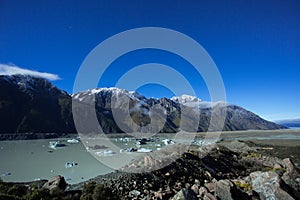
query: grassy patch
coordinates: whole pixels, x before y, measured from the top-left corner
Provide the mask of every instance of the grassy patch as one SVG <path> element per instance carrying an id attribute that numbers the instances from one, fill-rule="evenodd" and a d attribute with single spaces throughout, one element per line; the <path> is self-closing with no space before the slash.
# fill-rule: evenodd
<path id="1" fill-rule="evenodd" d="M 261 156 L 261 154 L 254 152 L 252 152 L 247 155 L 245 156 L 248 158 L 260 158 Z"/>
<path id="2" fill-rule="evenodd" d="M 252 186 L 248 183 L 239 181 L 235 181 L 234 184 L 238 187 L 240 188 L 245 192 L 252 190 Z"/>

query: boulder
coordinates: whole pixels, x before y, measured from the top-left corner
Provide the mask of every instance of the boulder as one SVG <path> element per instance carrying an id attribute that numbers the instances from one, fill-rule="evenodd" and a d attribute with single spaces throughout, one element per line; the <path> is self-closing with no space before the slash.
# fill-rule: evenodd
<path id="1" fill-rule="evenodd" d="M 221 143 L 223 144 L 221 145 L 231 150 L 232 151 L 240 154 L 241 153 L 247 153 L 251 151 L 256 151 L 256 148 L 255 147 L 251 147 L 244 142 L 237 140 L 235 140 L 233 141 Z"/>
<path id="2" fill-rule="evenodd" d="M 283 158 L 283 163 L 285 168 L 286 168 L 287 171 L 294 171 L 295 170 L 295 166 L 293 162 L 290 158 L 285 158 L 284 160 Z"/>
<path id="3" fill-rule="evenodd" d="M 45 183 L 42 187 L 42 188 L 47 189 L 51 191 L 60 190 L 64 191 L 66 189 L 67 185 L 67 184 L 63 176 L 57 175 L 59 176 L 55 176 Z"/>
<path id="4" fill-rule="evenodd" d="M 249 180 L 253 190 L 258 193 L 260 198 L 264 200 L 265 199 L 277 199 L 291 200 L 295 199 L 282 188 L 282 181 L 277 173 L 269 171 L 270 172 L 264 172 L 256 171 L 258 172 L 254 172 L 249 175 Z"/>
<path id="5" fill-rule="evenodd" d="M 207 183 L 205 183 L 205 187 L 207 188 L 210 193 L 216 192 L 215 191 L 215 183 L 209 182 Z"/>
<path id="6" fill-rule="evenodd" d="M 282 169 L 282 166 L 278 163 L 276 163 L 273 167 L 273 169 Z"/>
<path id="7" fill-rule="evenodd" d="M 203 187 L 200 187 L 198 192 L 199 196 L 200 197 L 204 197 L 205 194 L 209 192 L 208 191 L 205 187 L 201 186 Z"/>
<path id="8" fill-rule="evenodd" d="M 194 184 L 197 184 L 195 185 L 200 186 L 201 182 L 200 184 L 200 180 L 196 179 L 195 178 Z"/>
<path id="9" fill-rule="evenodd" d="M 229 180 L 225 179 L 226 180 L 221 180 L 217 182 L 216 181 L 215 190 L 215 195 L 221 199 L 224 200 L 229 200 L 240 199 L 238 198 L 237 197 L 237 189 L 233 183 Z"/>
<path id="10" fill-rule="evenodd" d="M 141 192 L 137 190 L 133 190 L 129 192 L 129 197 L 138 197 L 141 193 Z"/>
<path id="11" fill-rule="evenodd" d="M 286 171 L 285 172 L 281 177 L 284 182 L 293 190 L 292 192 L 294 196 L 295 197 L 299 199 L 300 199 L 300 181 L 299 183 L 300 176 L 299 169 L 295 166 L 293 162 L 290 158 L 285 158 L 287 159 L 283 159 L 284 166 Z"/>
<path id="12" fill-rule="evenodd" d="M 191 187 L 191 191 L 192 189 L 193 191 L 197 196 L 199 193 L 199 186 L 196 184 L 195 184 Z"/>
<path id="13" fill-rule="evenodd" d="M 200 181 L 201 180 L 195 179 L 193 186 L 191 188 L 197 196 L 199 193 Z"/>
<path id="14" fill-rule="evenodd" d="M 161 200 L 163 199 L 163 195 L 161 191 L 157 191 L 159 192 L 154 192 L 154 197 L 158 199 L 162 199 Z"/>
<path id="15" fill-rule="evenodd" d="M 176 194 L 171 200 L 198 200 L 197 196 L 191 189 L 187 189 L 185 188 L 183 189 Z"/>
<path id="16" fill-rule="evenodd" d="M 203 198 L 203 200 L 217 200 L 217 198 L 215 196 L 210 193 L 206 193 Z"/>

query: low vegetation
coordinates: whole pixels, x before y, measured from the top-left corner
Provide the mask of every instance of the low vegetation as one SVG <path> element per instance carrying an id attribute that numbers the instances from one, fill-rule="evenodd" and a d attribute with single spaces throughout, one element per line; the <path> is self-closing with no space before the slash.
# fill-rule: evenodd
<path id="1" fill-rule="evenodd" d="M 117 195 L 113 194 L 111 190 L 103 185 L 104 184 L 98 184 L 97 186 L 96 182 L 88 182 L 90 183 L 86 183 L 84 186 L 80 200 L 116 200 L 120 199 Z"/>
<path id="2" fill-rule="evenodd" d="M 0 180 L 0 199 L 3 200 L 77 200 L 75 199 L 82 200 L 116 200 L 120 199 L 117 195 L 113 194 L 111 190 L 102 184 L 98 184 L 98 185 L 94 182 L 90 182 L 85 184 L 82 191 L 66 191 L 58 190 L 50 191 L 35 184 L 31 185 L 18 184 L 10 183 L 6 183 Z"/>

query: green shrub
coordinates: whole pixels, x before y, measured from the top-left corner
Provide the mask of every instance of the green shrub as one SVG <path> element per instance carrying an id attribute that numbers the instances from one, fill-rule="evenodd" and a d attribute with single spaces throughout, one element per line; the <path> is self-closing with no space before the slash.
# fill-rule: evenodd
<path id="1" fill-rule="evenodd" d="M 81 197 L 80 199 L 83 200 L 93 200 L 93 193 L 96 186 L 96 183 L 94 182 L 90 182 L 86 184 L 84 184 L 84 185 Z"/>
<path id="2" fill-rule="evenodd" d="M 9 188 L 7 191 L 8 196 L 9 195 L 13 195 L 14 196 L 20 197 L 24 196 L 25 193 L 26 195 L 27 188 L 24 186 L 14 185 L 10 187 Z"/>
<path id="3" fill-rule="evenodd" d="M 93 195 L 93 200 L 118 200 L 117 196 L 115 194 L 114 195 L 110 189 L 101 184 L 99 184 L 99 186 L 98 184 L 94 190 Z"/>
<path id="4" fill-rule="evenodd" d="M 98 185 L 94 182 L 90 182 L 86 184 L 85 184 L 83 188 L 82 195 L 80 199 L 83 200 L 118 200 L 119 198 L 114 194 L 112 192 L 109 188 L 104 186 L 105 185 L 99 184 Z"/>
<path id="5" fill-rule="evenodd" d="M 50 195 L 48 190 L 44 189 L 35 189 L 31 191 L 26 194 L 23 198 L 25 200 L 48 200 L 52 199 Z"/>
<path id="6" fill-rule="evenodd" d="M 261 157 L 261 155 L 257 153 L 253 152 L 249 153 L 246 157 L 251 158 L 257 158 Z"/>
<path id="7" fill-rule="evenodd" d="M 249 184 L 245 182 L 235 181 L 237 182 L 234 182 L 235 185 L 239 187 L 245 192 L 252 190 L 252 186 Z"/>
<path id="8" fill-rule="evenodd" d="M 286 171 L 286 169 L 282 168 L 278 168 L 268 167 L 268 169 L 266 170 L 274 172 L 280 175 L 283 175 Z"/>
<path id="9" fill-rule="evenodd" d="M 21 198 L 11 195 L 5 194 L 1 194 L 0 192 L 0 199 L 3 200 L 21 200 Z"/>

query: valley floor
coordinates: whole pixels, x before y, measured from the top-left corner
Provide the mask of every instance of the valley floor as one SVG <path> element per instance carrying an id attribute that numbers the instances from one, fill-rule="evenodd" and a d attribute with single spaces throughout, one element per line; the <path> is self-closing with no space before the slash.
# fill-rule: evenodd
<path id="1" fill-rule="evenodd" d="M 122 172 L 122 170 L 103 175 L 98 176 L 87 181 L 71 185 L 66 185 L 64 177 L 55 177 L 50 182 L 42 181 L 31 184 L 27 183 L 22 184 L 4 182 L 0 183 L 0 197 L 15 197 L 22 200 L 22 196 L 44 195 L 49 198 L 80 199 L 166 199 L 178 200 L 183 199 L 189 200 L 195 199 L 300 199 L 300 175 L 299 171 L 300 161 L 300 131 L 290 130 L 278 130 L 274 131 L 250 131 L 226 132 L 221 134 L 221 140 L 214 146 L 209 145 L 202 147 L 192 145 L 189 150 L 173 163 L 161 169 L 145 173 L 130 173 Z M 144 159 L 131 161 L 133 164 L 142 162 L 144 167 L 148 167 L 157 163 L 149 161 L 143 164 Z M 202 138 L 206 135 L 202 133 L 198 133 L 196 138 Z M 174 145 L 174 154 L 179 146 Z"/>

